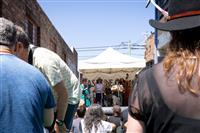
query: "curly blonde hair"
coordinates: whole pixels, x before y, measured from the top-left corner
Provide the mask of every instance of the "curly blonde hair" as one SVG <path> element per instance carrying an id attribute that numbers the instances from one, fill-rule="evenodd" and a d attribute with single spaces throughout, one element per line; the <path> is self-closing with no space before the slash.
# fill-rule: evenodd
<path id="1" fill-rule="evenodd" d="M 174 66 L 179 67 L 176 71 L 176 80 L 178 84 L 180 91 L 183 92 L 188 91 L 195 95 L 197 95 L 197 93 L 200 88 L 200 27 L 198 27 L 198 28 L 180 31 L 175 31 L 171 32 L 171 34 L 172 38 L 169 44 L 168 53 L 165 58 L 163 66 L 164 66 L 165 73 L 168 77 Z M 197 75 L 198 80 L 194 81 L 198 83 L 198 88 L 196 88 L 192 85 L 192 81 L 195 74 L 196 75 Z"/>

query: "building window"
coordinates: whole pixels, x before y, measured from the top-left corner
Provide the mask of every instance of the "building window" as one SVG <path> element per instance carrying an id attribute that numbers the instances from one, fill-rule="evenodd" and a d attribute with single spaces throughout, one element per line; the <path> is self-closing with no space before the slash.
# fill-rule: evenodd
<path id="1" fill-rule="evenodd" d="M 40 46 L 40 27 L 35 24 L 32 20 L 27 17 L 26 21 L 25 22 L 25 30 L 28 35 L 30 40 L 32 44 L 36 46 Z"/>

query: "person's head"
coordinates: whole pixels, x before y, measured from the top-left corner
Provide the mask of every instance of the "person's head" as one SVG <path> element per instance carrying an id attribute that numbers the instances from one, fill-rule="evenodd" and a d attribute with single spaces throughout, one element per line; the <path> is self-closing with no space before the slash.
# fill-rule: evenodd
<path id="1" fill-rule="evenodd" d="M 11 48 L 13 49 L 16 43 L 16 29 L 13 22 L 10 21 L 2 17 L 0 17 L 0 47 L 7 47 L 11 49 Z"/>
<path id="2" fill-rule="evenodd" d="M 84 129 L 87 133 L 87 131 L 90 132 L 92 128 L 93 124 L 94 126 L 97 131 L 97 125 L 100 123 L 104 116 L 104 113 L 101 106 L 97 104 L 92 104 L 94 105 L 90 106 L 86 112 L 84 119 L 85 125 L 85 129 Z"/>
<path id="3" fill-rule="evenodd" d="M 120 116 L 121 114 L 121 109 L 119 105 L 114 105 L 113 108 L 113 115 L 116 116 Z"/>
<path id="4" fill-rule="evenodd" d="M 83 118 L 85 115 L 86 111 L 86 107 L 83 105 L 82 105 L 78 107 L 77 110 L 77 114 L 79 118 Z"/>
<path id="5" fill-rule="evenodd" d="M 166 56 L 164 60 L 164 65 L 163 65 L 165 72 L 166 75 L 168 76 L 172 75 L 169 73 L 172 72 L 173 68 L 176 67 L 176 75 L 175 79 L 176 79 L 180 89 L 183 92 L 188 91 L 192 93 L 192 94 L 196 94 L 197 90 L 199 90 L 198 88 L 194 88 L 191 83 L 194 75 L 197 75 L 197 80 L 198 84 L 200 84 L 200 76 L 196 74 L 200 72 L 199 68 L 200 64 L 200 9 L 200 1 L 198 0 L 169 0 L 169 8 L 168 6 L 169 14 L 168 19 L 166 23 L 159 22 L 155 20 L 150 20 L 150 24 L 154 27 L 160 30 L 169 31 L 171 35 L 171 42 L 170 40 L 168 51 Z"/>
<path id="6" fill-rule="evenodd" d="M 127 72 L 125 80 L 126 78 L 126 81 L 129 77 L 129 74 Z"/>
<path id="7" fill-rule="evenodd" d="M 101 84 L 102 83 L 102 79 L 99 77 L 96 81 L 97 84 Z"/>
<path id="8" fill-rule="evenodd" d="M 28 60 L 28 52 L 29 42 L 29 38 L 27 34 L 25 32 L 21 27 L 16 25 L 15 28 L 16 26 L 17 32 L 16 42 L 17 41 L 15 52 L 17 56 L 27 62 Z"/>
<path id="9" fill-rule="evenodd" d="M 83 78 L 81 82 L 83 85 L 87 85 L 87 79 L 85 78 Z"/>
<path id="10" fill-rule="evenodd" d="M 92 81 L 93 86 L 94 85 L 96 84 L 96 83 L 94 79 Z"/>
<path id="11" fill-rule="evenodd" d="M 119 78 L 115 79 L 115 84 L 118 85 L 119 83 L 119 79 L 117 79 Z"/>
<path id="12" fill-rule="evenodd" d="M 86 80 L 88 79 L 84 78 L 82 79 L 82 83 L 84 83 L 88 81 Z"/>
<path id="13" fill-rule="evenodd" d="M 77 106 L 81 106 L 85 105 L 85 103 L 83 99 L 80 99 L 79 105 Z"/>
<path id="14" fill-rule="evenodd" d="M 91 81 L 89 79 L 88 81 L 88 85 L 91 85 Z"/>

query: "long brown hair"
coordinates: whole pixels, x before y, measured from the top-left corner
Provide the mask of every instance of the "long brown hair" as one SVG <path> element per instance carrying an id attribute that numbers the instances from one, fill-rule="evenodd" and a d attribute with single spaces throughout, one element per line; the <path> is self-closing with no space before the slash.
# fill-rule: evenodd
<path id="1" fill-rule="evenodd" d="M 172 39 L 171 40 L 169 44 L 168 53 L 165 58 L 164 61 L 164 67 L 165 73 L 168 77 L 174 66 L 179 67 L 176 71 L 176 80 L 180 89 L 181 93 L 182 92 L 188 91 L 197 96 L 197 92 L 200 88 L 200 27 L 197 28 L 188 30 L 179 31 L 175 31 L 171 32 Z M 198 88 L 195 88 L 192 84 L 192 80 L 195 74 L 196 77 L 197 75 L 197 79 L 198 80 L 194 81 L 198 83 Z"/>
<path id="2" fill-rule="evenodd" d="M 97 104 L 92 104 L 94 105 L 90 106 L 86 112 L 84 119 L 85 125 L 85 129 L 84 129 L 86 133 L 91 133 L 93 125 L 95 128 L 95 133 L 98 129 L 98 124 L 101 124 L 101 120 L 103 119 L 104 113 L 101 106 Z"/>

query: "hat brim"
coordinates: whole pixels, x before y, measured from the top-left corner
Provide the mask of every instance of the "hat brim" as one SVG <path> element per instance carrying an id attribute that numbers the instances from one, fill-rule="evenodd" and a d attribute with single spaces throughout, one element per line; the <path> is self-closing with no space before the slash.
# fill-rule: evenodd
<path id="1" fill-rule="evenodd" d="M 156 20 L 149 20 L 149 23 L 151 26 L 160 30 L 167 31 L 171 31 L 184 30 L 193 28 L 198 27 L 200 26 L 200 15 L 196 15 L 196 16 L 185 17 L 172 20 L 168 21 L 164 23 L 160 22 Z"/>

